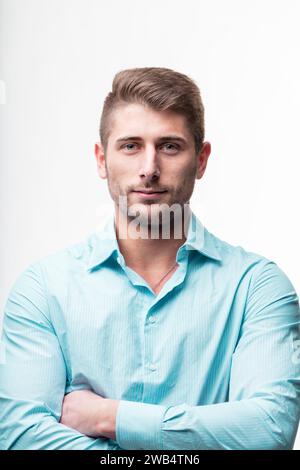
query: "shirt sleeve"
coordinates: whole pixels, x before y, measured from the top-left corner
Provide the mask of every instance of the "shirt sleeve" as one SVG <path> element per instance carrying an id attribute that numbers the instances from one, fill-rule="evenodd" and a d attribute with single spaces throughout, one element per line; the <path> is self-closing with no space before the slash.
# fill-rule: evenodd
<path id="1" fill-rule="evenodd" d="M 284 273 L 274 262 L 267 260 L 259 264 L 253 275 L 249 286 L 248 295 L 238 342 L 232 357 L 229 388 L 229 398 L 227 402 L 198 406 L 182 403 L 175 406 L 164 406 L 121 400 L 118 411 L 117 418 L 116 440 L 123 449 L 163 449 L 174 450 L 178 449 L 217 450 L 274 450 L 281 449 L 288 450 L 293 448 L 299 422 L 300 406 L 300 319 L 298 298 L 292 284 Z"/>
<path id="2" fill-rule="evenodd" d="M 2 355 L 0 367 L 0 450 L 52 450 L 56 449 L 85 450 L 115 449 L 116 442 L 106 438 L 90 438 L 60 423 L 62 403 L 65 392 L 66 380 L 66 368 L 59 342 L 49 318 L 47 301 L 40 264 L 34 263 L 24 270 L 15 282 L 10 292 L 5 306 L 3 322 L 2 343 Z"/>

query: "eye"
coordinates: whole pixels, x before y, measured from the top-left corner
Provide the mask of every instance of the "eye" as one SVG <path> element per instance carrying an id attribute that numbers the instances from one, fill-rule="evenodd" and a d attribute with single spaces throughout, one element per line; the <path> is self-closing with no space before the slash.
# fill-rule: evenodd
<path id="1" fill-rule="evenodd" d="M 137 145 L 134 143 L 127 143 L 121 147 L 126 150 L 127 150 L 131 151 L 129 150 L 133 150 L 132 147 L 133 146 Z M 130 147 L 132 148 L 129 148 Z"/>
<path id="2" fill-rule="evenodd" d="M 171 150 L 171 152 L 177 151 L 181 148 L 179 146 L 172 143 L 166 142 L 168 143 L 163 143 L 165 144 L 161 145 L 166 147 L 168 151 Z"/>
<path id="3" fill-rule="evenodd" d="M 159 148 L 161 148 L 165 147 L 167 153 L 171 153 L 171 154 L 175 153 L 180 150 L 180 147 L 170 142 L 166 142 L 166 143 L 160 145 Z M 134 147 L 138 147 L 138 144 L 133 142 L 129 142 L 129 143 L 124 144 L 121 148 L 129 152 L 135 151 L 137 149 Z"/>

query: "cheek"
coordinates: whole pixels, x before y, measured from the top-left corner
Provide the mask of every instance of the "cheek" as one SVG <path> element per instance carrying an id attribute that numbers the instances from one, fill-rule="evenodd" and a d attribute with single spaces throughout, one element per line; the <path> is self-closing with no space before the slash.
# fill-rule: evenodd
<path id="1" fill-rule="evenodd" d="M 126 178 L 126 177 L 131 175 L 132 178 L 132 173 L 133 169 L 129 162 L 128 162 L 124 161 L 120 161 L 116 162 L 116 161 L 108 163 L 107 167 L 108 173 L 111 177 L 118 179 L 119 178 L 121 183 L 121 179 Z"/>
<path id="2" fill-rule="evenodd" d="M 196 166 L 187 166 L 183 171 L 182 167 L 178 173 L 172 175 L 170 179 L 173 183 L 174 193 L 176 194 L 175 198 L 182 202 L 183 201 L 188 200 L 193 192 L 195 182 L 196 174 Z"/>
<path id="3" fill-rule="evenodd" d="M 178 187 L 178 189 L 182 188 L 186 186 L 190 186 L 192 181 L 194 181 L 196 177 L 197 169 L 196 165 L 194 164 L 189 163 L 189 164 L 183 167 L 182 166 L 179 168 L 175 168 L 167 173 L 168 175 L 168 179 L 173 182 L 174 182 L 174 186 Z"/>
<path id="4" fill-rule="evenodd" d="M 108 184 L 111 195 L 115 200 L 121 194 L 126 194 L 128 187 L 132 182 L 132 178 L 133 174 L 131 169 L 129 169 L 128 165 L 122 164 L 115 165 L 115 163 L 107 166 L 107 176 Z"/>
<path id="5" fill-rule="evenodd" d="M 195 181 L 197 173 L 197 164 L 196 162 L 192 162 L 186 167 L 186 171 L 184 173 L 185 180 L 190 184 L 190 183 Z"/>

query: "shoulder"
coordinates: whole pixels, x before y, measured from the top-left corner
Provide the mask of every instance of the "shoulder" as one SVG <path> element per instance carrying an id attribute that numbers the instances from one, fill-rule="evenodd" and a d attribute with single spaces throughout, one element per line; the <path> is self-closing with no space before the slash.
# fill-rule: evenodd
<path id="1" fill-rule="evenodd" d="M 272 320 L 272 325 L 281 325 L 286 321 L 292 324 L 299 324 L 300 319 L 299 300 L 296 290 L 289 277 L 282 268 L 275 261 L 255 252 L 249 251 L 240 246 L 235 246 L 211 234 L 210 234 L 220 255 L 220 277 L 228 289 L 232 280 L 237 291 L 241 285 L 245 301 L 245 313 L 244 320 L 255 320 L 255 322 L 264 319 Z"/>
<path id="2" fill-rule="evenodd" d="M 226 241 L 215 235 L 209 231 L 205 227 L 205 238 L 209 239 L 209 243 L 215 247 L 219 256 L 220 260 L 220 265 L 225 269 L 237 269 L 241 268 L 254 270 L 257 269 L 264 264 L 269 262 L 273 262 L 261 254 L 246 249 L 240 245 L 234 245 Z"/>
<path id="3" fill-rule="evenodd" d="M 87 237 L 80 241 L 66 246 L 65 247 L 48 254 L 36 260 L 31 266 L 37 266 L 44 272 L 55 272 L 57 273 L 62 272 L 69 272 L 71 271 L 85 269 L 89 260 L 90 254 L 91 253 L 96 235 L 95 233 L 90 233 Z"/>
<path id="4" fill-rule="evenodd" d="M 12 286 L 12 290 L 18 288 L 22 288 L 27 286 L 32 288 L 40 286 L 41 290 L 46 284 L 51 283 L 59 285 L 60 281 L 63 282 L 71 275 L 75 275 L 78 273 L 85 272 L 92 248 L 95 235 L 95 233 L 91 233 L 84 239 L 78 242 L 66 246 L 51 253 L 49 253 L 32 261 L 19 272 Z"/>
<path id="5" fill-rule="evenodd" d="M 235 273 L 240 276 L 248 276 L 250 283 L 249 290 L 261 287 L 265 284 L 272 285 L 273 290 L 279 289 L 287 291 L 295 291 L 294 287 L 288 276 L 280 266 L 273 260 L 259 253 L 246 249 L 239 245 L 234 245 L 225 241 L 206 230 L 207 235 L 215 246 L 220 256 L 220 266 L 229 273 L 233 274 Z"/>

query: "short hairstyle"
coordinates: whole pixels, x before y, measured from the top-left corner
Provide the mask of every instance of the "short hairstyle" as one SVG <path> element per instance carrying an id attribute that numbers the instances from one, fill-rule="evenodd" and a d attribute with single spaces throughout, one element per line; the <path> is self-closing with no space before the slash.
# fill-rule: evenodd
<path id="1" fill-rule="evenodd" d="M 128 104 L 135 103 L 147 105 L 154 110 L 159 111 L 164 111 L 169 110 L 182 115 L 186 118 L 187 127 L 194 138 L 195 148 L 196 155 L 200 152 L 204 139 L 204 108 L 201 97 L 199 88 L 193 80 L 186 75 L 167 68 L 153 67 L 146 67 L 142 68 L 133 68 L 119 71 L 114 77 L 112 85 L 112 90 L 105 99 L 101 116 L 99 133 L 101 142 L 106 153 L 106 151 L 112 123 L 111 118 L 113 113 L 117 108 Z"/>

